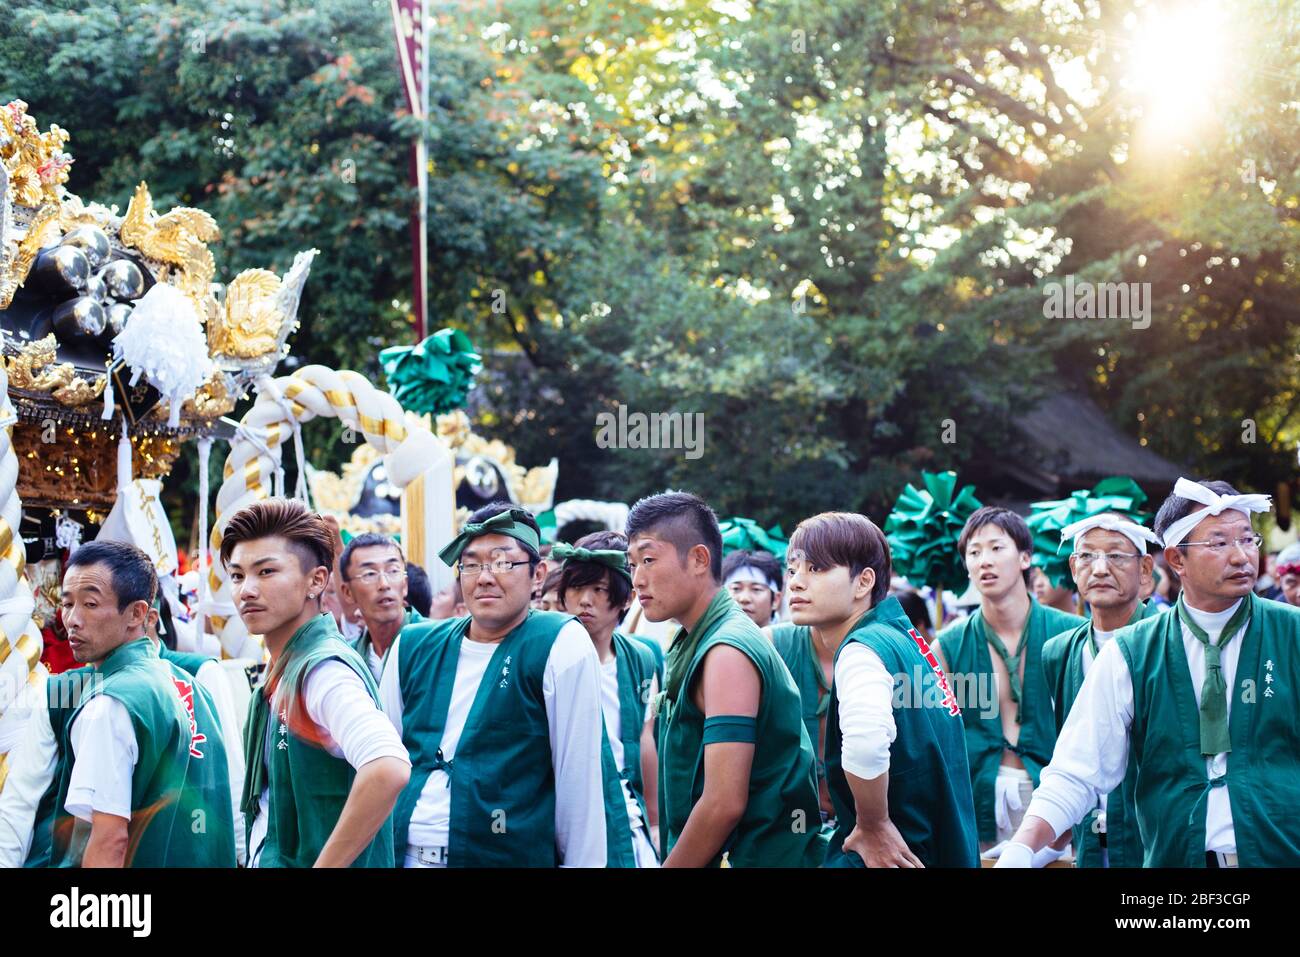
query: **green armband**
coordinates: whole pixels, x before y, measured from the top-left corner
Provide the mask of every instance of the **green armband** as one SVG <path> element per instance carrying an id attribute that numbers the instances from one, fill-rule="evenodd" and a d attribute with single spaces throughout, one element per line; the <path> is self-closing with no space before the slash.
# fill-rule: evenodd
<path id="1" fill-rule="evenodd" d="M 750 716 L 732 715 L 718 715 L 706 718 L 704 724 L 703 745 L 728 742 L 743 743 L 756 743 L 756 719 Z"/>

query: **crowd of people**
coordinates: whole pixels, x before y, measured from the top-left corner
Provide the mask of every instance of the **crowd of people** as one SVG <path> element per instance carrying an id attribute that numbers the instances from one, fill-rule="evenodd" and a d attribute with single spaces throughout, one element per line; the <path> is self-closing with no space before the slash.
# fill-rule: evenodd
<path id="1" fill-rule="evenodd" d="M 1074 589 L 1034 581 L 1033 540 L 1024 518 L 1007 508 L 981 507 L 968 518 L 956 544 L 970 578 L 972 609 L 934 633 L 926 600 L 893 572 L 888 538 L 866 515 L 832 511 L 804 519 L 791 534 L 783 560 L 760 550 L 724 553 L 717 516 L 697 495 L 670 491 L 637 501 L 623 528 L 546 546 L 534 515 L 506 502 L 478 509 L 439 555 L 457 573 L 453 586 L 437 593 L 392 537 L 366 533 L 343 545 L 337 528 L 296 500 L 268 499 L 237 512 L 224 527 L 219 552 L 242 624 L 263 641 L 268 661 L 241 721 L 217 661 L 173 650 L 157 637 L 157 582 L 149 557 L 125 542 L 89 542 L 70 556 L 62 586 L 62 618 L 78 667 L 33 684 L 19 703 L 29 713 L 0 798 L 0 866 L 497 867 L 1220 867 L 1300 865 L 1300 710 L 1291 698 L 1300 677 L 1300 546 L 1276 556 L 1267 593 L 1260 587 L 1262 542 L 1251 516 L 1271 509 L 1267 495 L 1241 494 L 1224 482 L 1179 480 L 1149 528 L 1117 512 L 1098 512 L 1062 530 Z"/>

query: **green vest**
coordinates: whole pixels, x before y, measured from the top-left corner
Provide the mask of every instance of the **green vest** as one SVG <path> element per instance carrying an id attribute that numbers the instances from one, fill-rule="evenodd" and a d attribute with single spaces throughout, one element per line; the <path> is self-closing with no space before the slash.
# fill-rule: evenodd
<path id="1" fill-rule="evenodd" d="M 368 656 L 371 644 L 368 629 L 363 629 L 362 633 L 350 643 L 352 647 L 360 656 L 369 668 L 369 661 Z M 410 625 L 425 622 L 426 618 L 413 608 L 407 608 L 402 623 L 398 631 L 399 636 L 403 629 Z M 381 672 L 387 661 L 388 653 L 392 646 L 392 642 L 381 658 Z"/>
<path id="2" fill-rule="evenodd" d="M 326 613 L 314 617 L 294 634 L 251 699 L 245 736 L 246 774 L 242 805 L 249 836 L 249 852 L 252 856 L 251 830 L 259 811 L 259 798 L 263 787 L 269 787 L 267 833 L 259 861 L 259 867 L 312 868 L 333 831 L 349 795 L 356 772 L 344 758 L 336 758 L 320 745 L 321 731 L 308 716 L 302 686 L 311 669 L 331 658 L 343 662 L 359 676 L 378 707 L 378 690 L 368 667 L 339 634 L 334 618 Z M 391 867 L 393 863 L 392 818 L 388 818 L 351 867 Z M 271 711 L 270 697 L 275 697 L 276 714 Z"/>
<path id="3" fill-rule="evenodd" d="M 889 749 L 888 808 L 890 819 L 911 850 L 926 867 L 977 867 L 979 861 L 974 809 L 962 722 L 955 696 L 927 642 L 915 631 L 897 599 L 891 596 L 863 616 L 836 651 L 836 661 L 849 642 L 859 642 L 876 653 L 895 680 L 893 708 L 896 736 Z M 856 804 L 843 769 L 838 690 L 833 682 L 827 719 L 826 763 L 829 786 L 838 824 L 827 853 L 828 864 L 846 854 L 841 847 L 856 823 Z"/>
<path id="4" fill-rule="evenodd" d="M 87 685 L 98 680 L 96 671 L 91 665 L 48 676 L 46 688 L 46 702 L 57 753 L 53 776 L 37 806 L 34 818 L 32 841 L 23 867 L 48 867 L 51 859 L 53 825 L 57 812 L 60 785 L 68 766 L 68 751 L 63 745 L 65 733 Z M 70 827 L 74 822 L 64 814 L 64 825 Z"/>
<path id="5" fill-rule="evenodd" d="M 803 723 L 799 692 L 772 645 L 724 589 L 719 589 L 697 626 L 704 629 L 697 637 L 680 628 L 668 652 L 668 688 L 680 687 L 677 699 L 661 695 L 658 726 L 661 856 L 667 858 L 704 788 L 704 715 L 692 702 L 690 692 L 701 661 L 713 647 L 726 644 L 745 653 L 760 674 L 762 695 L 756 720 L 756 739 L 746 811 L 710 866 L 718 866 L 725 851 L 732 866 L 818 866 L 823 856 L 814 751 Z"/>
<path id="6" fill-rule="evenodd" d="M 655 667 L 655 675 L 661 691 L 664 685 L 665 663 L 665 656 L 663 648 L 659 641 L 651 637 L 639 635 L 629 635 L 628 637 L 645 646 L 652 655 Z"/>
<path id="7" fill-rule="evenodd" d="M 819 786 L 826 776 L 826 766 L 819 749 L 821 740 L 820 717 L 827 712 L 822 707 L 822 695 L 825 693 L 829 702 L 829 691 L 823 692 L 825 678 L 821 663 L 814 647 L 810 627 L 784 623 L 771 625 L 772 643 L 790 673 L 800 694 L 803 721 L 815 754 L 817 779 Z"/>
<path id="8" fill-rule="evenodd" d="M 642 642 L 615 632 L 612 643 L 617 669 L 620 722 L 620 739 L 623 747 L 624 771 L 619 773 L 605 726 L 602 733 L 602 768 L 607 836 L 607 867 L 633 868 L 637 866 L 633 846 L 633 838 L 622 783 L 625 779 L 640 807 L 642 820 L 648 829 L 640 755 L 640 739 L 644 724 L 648 692 L 657 670 L 653 655 Z"/>
<path id="9" fill-rule="evenodd" d="M 1042 652 L 1043 671 L 1052 699 L 1058 737 L 1084 681 L 1083 665 L 1085 650 L 1091 636 L 1092 622 L 1088 620 L 1070 631 L 1057 635 L 1044 644 Z M 1131 753 L 1124 781 L 1106 799 L 1106 838 L 1107 864 L 1111 867 L 1142 867 L 1143 850 L 1134 815 L 1134 790 L 1136 783 L 1136 764 Z M 1099 809 L 1094 809 L 1073 831 L 1074 856 L 1077 867 L 1101 867 L 1102 842 L 1096 818 Z M 1158 614 L 1161 609 L 1153 604 L 1140 603 L 1130 624 Z"/>
<path id="10" fill-rule="evenodd" d="M 162 659 L 148 637 L 123 643 L 98 666 L 102 681 L 89 683 L 61 730 L 62 763 L 52 836 L 51 866 L 69 867 L 80 866 L 90 828 L 74 822 L 64 809 L 75 761 L 70 729 L 88 702 L 98 695 L 107 695 L 121 702 L 129 714 L 139 753 L 132 777 L 130 841 L 126 867 L 234 867 L 235 853 L 228 769 L 223 744 L 210 696 L 196 687 L 191 676 Z"/>
<path id="11" fill-rule="evenodd" d="M 525 620 L 498 643 L 474 699 L 452 761 L 444 760 L 440 746 L 453 690 L 461 646 L 473 620 L 469 616 L 419 624 L 403 630 L 399 653 L 403 740 L 412 760 L 412 774 L 394 809 L 396 847 L 400 861 L 407 847 L 410 818 L 427 780 L 436 768 L 446 771 L 451 783 L 450 826 L 446 863 L 451 867 L 555 867 L 558 862 L 555 828 L 555 780 L 543 686 L 546 661 L 562 627 L 576 618 L 559 613 L 530 610 Z"/>
<path id="12" fill-rule="evenodd" d="M 982 612 L 978 610 L 943 630 L 937 638 L 948 668 L 949 680 L 955 687 L 979 692 L 958 696 L 966 704 L 962 711 L 980 842 L 996 841 L 995 782 L 1004 749 L 1017 753 L 1037 788 L 1041 769 L 1049 763 L 1055 742 L 1055 724 L 1050 697 L 1041 669 L 1041 648 L 1048 638 L 1080 624 L 1085 619 L 1043 606 L 1031 599 L 1029 627 L 1025 642 L 1021 709 L 1022 721 L 1018 744 L 1013 748 L 1003 737 L 999 706 L 988 715 L 977 697 L 985 693 L 995 694 L 994 670 L 987 641 L 981 634 Z"/>
<path id="13" fill-rule="evenodd" d="M 1177 613 L 1160 614 L 1119 632 L 1114 639 L 1128 667 L 1133 684 L 1134 716 L 1130 731 L 1130 749 L 1137 762 L 1135 802 L 1147 867 L 1205 867 L 1206 801 L 1211 788 L 1227 784 L 1240 866 L 1296 866 L 1300 861 L 1300 822 L 1294 810 L 1300 806 L 1300 713 L 1295 696 L 1300 692 L 1300 610 L 1284 603 L 1247 596 L 1254 603 L 1249 625 L 1241 637 L 1233 688 L 1228 687 L 1230 742 L 1226 775 L 1210 782 L 1199 742 L 1199 712 Z"/>

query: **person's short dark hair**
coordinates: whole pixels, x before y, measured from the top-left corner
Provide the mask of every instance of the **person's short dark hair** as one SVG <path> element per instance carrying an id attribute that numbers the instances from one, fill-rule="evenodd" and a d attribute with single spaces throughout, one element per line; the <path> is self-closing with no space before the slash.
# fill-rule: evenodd
<path id="1" fill-rule="evenodd" d="M 560 596 L 562 605 L 562 594 L 560 591 L 560 586 L 562 578 L 562 570 L 557 567 L 548 571 L 544 579 L 543 584 L 539 592 L 539 597 L 543 597 L 551 592 L 555 592 Z"/>
<path id="2" fill-rule="evenodd" d="M 917 591 L 910 589 L 900 589 L 893 593 L 897 599 L 908 618 L 916 628 L 928 631 L 932 627 L 929 611 L 923 598 Z"/>
<path id="3" fill-rule="evenodd" d="M 1166 532 L 1174 523 L 1195 511 L 1205 508 L 1203 504 L 1171 493 L 1162 504 L 1154 520 L 1154 530 L 1163 543 Z M 1224 481 L 1216 480 L 1212 481 L 1201 481 L 1197 484 L 1219 495 L 1235 495 L 1240 494 L 1233 486 Z M 1186 552 L 1185 546 L 1180 544 L 1179 548 Z"/>
<path id="4" fill-rule="evenodd" d="M 745 550 L 738 550 L 730 553 L 723 560 L 721 579 L 725 582 L 738 569 L 746 567 L 754 567 L 767 581 L 776 583 L 776 590 L 780 591 L 785 583 L 781 563 L 770 553 L 764 550 L 749 551 Z"/>
<path id="5" fill-rule="evenodd" d="M 310 510 L 301 501 L 279 498 L 271 498 L 251 504 L 234 514 L 223 531 L 219 554 L 222 565 L 229 565 L 234 547 L 241 543 L 280 536 L 288 541 L 291 550 L 298 557 L 301 569 L 305 574 L 320 565 L 332 570 L 335 544 L 334 534 L 319 514 Z"/>
<path id="6" fill-rule="evenodd" d="M 991 524 L 997 526 L 1011 538 L 1018 551 L 1032 554 L 1033 548 L 1032 534 L 1024 518 L 1012 510 L 997 506 L 984 506 L 974 512 L 967 520 L 958 538 L 958 552 L 964 561 L 969 540 L 980 529 Z M 1031 566 L 1023 571 L 1023 577 L 1026 587 L 1031 587 Z"/>
<path id="7" fill-rule="evenodd" d="M 860 514 L 844 512 L 824 512 L 804 520 L 796 527 L 787 547 L 787 555 L 801 551 L 811 564 L 824 568 L 847 566 L 851 578 L 855 578 L 869 567 L 875 571 L 875 581 L 870 595 L 873 607 L 888 597 L 891 577 L 891 554 L 887 540 L 883 533 L 871 520 Z"/>
<path id="8" fill-rule="evenodd" d="M 430 614 L 433 595 L 429 577 L 422 567 L 408 561 L 406 565 L 407 577 L 407 592 L 406 601 L 409 606 L 422 616 L 427 618 Z"/>
<path id="9" fill-rule="evenodd" d="M 119 612 L 124 612 L 132 602 L 144 601 L 152 605 L 158 590 L 157 576 L 153 562 L 145 552 L 133 545 L 120 541 L 98 540 L 90 542 L 75 549 L 65 565 L 65 571 L 77 567 L 86 567 L 101 565 L 107 568 Z"/>
<path id="10" fill-rule="evenodd" d="M 368 547 L 385 546 L 396 549 L 400 560 L 405 561 L 404 554 L 398 542 L 390 536 L 381 533 L 371 532 L 366 532 L 351 539 L 342 552 L 339 559 L 339 573 L 342 580 L 346 582 L 349 578 L 349 567 L 355 551 Z"/>
<path id="11" fill-rule="evenodd" d="M 606 566 L 595 562 L 580 562 L 569 560 L 563 564 L 558 588 L 562 605 L 567 591 L 602 583 L 606 584 L 611 607 L 622 608 L 633 590 L 628 579 Z M 582 537 L 574 544 L 578 547 L 594 550 L 616 550 L 627 552 L 627 538 L 617 531 L 600 531 Z"/>
<path id="12" fill-rule="evenodd" d="M 716 514 L 702 499 L 692 493 L 670 491 L 642 498 L 632 507 L 627 518 L 625 533 L 629 544 L 638 534 L 649 533 L 672 543 L 680 561 L 684 562 L 690 549 L 697 545 L 704 545 L 709 551 L 711 576 L 714 582 L 720 584 L 722 580 L 722 539 Z"/>
<path id="13" fill-rule="evenodd" d="M 466 521 L 470 524 L 478 524 L 503 512 L 513 509 L 521 513 L 521 522 L 536 531 L 540 540 L 541 533 L 534 516 L 529 510 L 509 502 L 497 501 L 481 507 L 472 513 Z M 529 555 L 529 567 L 530 573 L 534 571 L 541 558 L 539 551 L 516 539 L 517 544 Z"/>

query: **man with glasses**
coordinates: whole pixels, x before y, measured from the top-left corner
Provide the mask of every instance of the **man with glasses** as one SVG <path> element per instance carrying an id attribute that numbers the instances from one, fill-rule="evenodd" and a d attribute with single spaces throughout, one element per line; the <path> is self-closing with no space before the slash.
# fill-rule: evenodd
<path id="1" fill-rule="evenodd" d="M 1140 600 L 1143 583 L 1150 580 L 1154 559 L 1147 552 L 1147 543 L 1159 541 L 1153 532 L 1115 512 L 1101 512 L 1064 527 L 1061 542 L 1075 542 L 1068 562 L 1076 587 L 1090 607 L 1091 619 L 1049 640 L 1043 647 L 1043 669 L 1052 701 L 1058 735 L 1101 648 L 1105 648 L 1119 629 L 1159 613 L 1160 609 Z M 1137 765 L 1131 753 L 1123 782 L 1112 793 L 1100 795 L 1098 803 L 1073 830 L 1073 845 L 1076 867 L 1142 867 L 1143 849 L 1135 818 L 1134 797 Z M 1058 854 L 1045 850 L 1040 852 L 1040 862 Z"/>
<path id="2" fill-rule="evenodd" d="M 1156 517 L 1155 527 L 1164 545 L 1164 557 L 1182 581 L 1182 594 L 1172 610 L 1127 627 L 1100 649 L 1060 733 L 1056 750 L 1017 834 L 1002 854 L 997 866 L 1033 866 L 1035 852 L 1058 838 L 1123 781 L 1131 752 L 1136 763 L 1135 808 L 1147 867 L 1293 866 L 1300 861 L 1300 824 L 1292 811 L 1300 802 L 1300 712 L 1294 697 L 1300 685 L 1300 609 L 1254 597 L 1261 539 L 1251 528 L 1251 513 L 1271 510 L 1268 495 L 1240 494 L 1224 481 L 1194 483 L 1180 478 Z"/>
<path id="3" fill-rule="evenodd" d="M 397 635 L 404 626 L 427 620 L 418 611 L 404 607 L 408 591 L 407 566 L 401 549 L 391 537 L 376 533 L 365 533 L 352 539 L 343 550 L 339 562 L 340 589 L 345 599 L 359 610 L 364 626 L 363 633 L 351 643 L 365 661 L 377 682 L 381 679 L 386 656 Z"/>
<path id="4" fill-rule="evenodd" d="M 390 649 L 380 688 L 381 703 L 410 753 L 414 770 L 394 810 L 395 846 L 407 867 L 603 867 L 606 862 L 606 832 L 602 770 L 602 717 L 599 658 L 585 627 L 572 616 L 529 608 L 541 534 L 533 516 L 525 509 L 497 502 L 476 511 L 439 557 L 458 571 L 469 616 L 403 627 Z"/>

